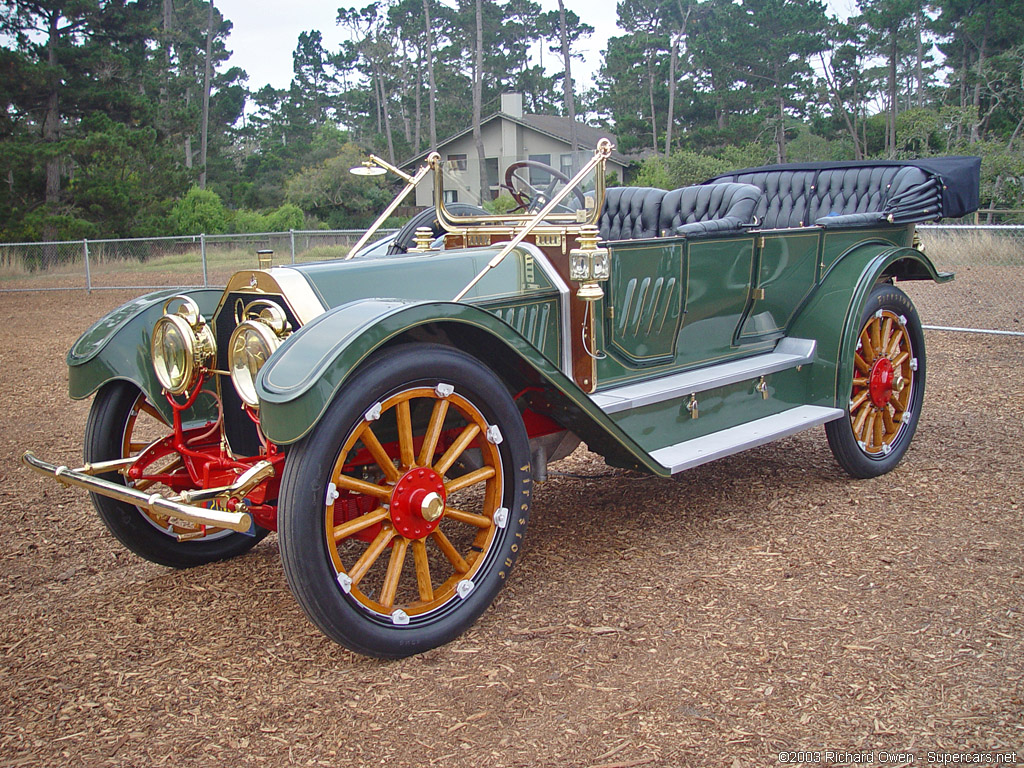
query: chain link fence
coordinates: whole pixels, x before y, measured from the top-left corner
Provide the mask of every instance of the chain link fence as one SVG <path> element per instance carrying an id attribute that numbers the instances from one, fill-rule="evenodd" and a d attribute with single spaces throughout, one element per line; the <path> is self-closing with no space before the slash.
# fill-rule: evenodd
<path id="1" fill-rule="evenodd" d="M 257 251 L 272 250 L 271 262 L 276 265 L 328 260 L 344 257 L 363 234 L 363 229 L 250 234 L 40 243 L 0 244 L 0 292 L 79 289 L 94 290 L 224 285 L 231 274 L 240 269 L 257 267 Z M 924 249 L 940 270 L 956 272 L 953 283 L 937 285 L 929 281 L 901 283 L 918 307 L 924 324 L 933 328 L 1024 335 L 1021 297 L 1024 292 L 1024 225 L 945 225 L 917 226 Z M 385 237 L 395 230 L 380 230 L 375 237 Z"/>
<path id="2" fill-rule="evenodd" d="M 346 256 L 365 230 L 325 230 L 269 233 L 57 242 L 0 244 L 0 292 L 81 289 L 91 290 L 142 289 L 224 285 L 231 274 L 241 269 L 256 268 L 258 251 L 271 251 L 271 264 L 290 264 L 337 259 Z M 375 239 L 385 237 L 396 230 L 383 228 L 376 233 Z"/>
<path id="3" fill-rule="evenodd" d="M 1024 303 L 1021 298 L 1024 287 L 1024 225 L 919 225 L 917 229 L 923 249 L 940 271 L 955 272 L 954 282 L 938 285 L 929 281 L 901 283 L 900 287 L 912 298 L 926 327 L 943 330 L 983 332 L 1024 336 Z"/>

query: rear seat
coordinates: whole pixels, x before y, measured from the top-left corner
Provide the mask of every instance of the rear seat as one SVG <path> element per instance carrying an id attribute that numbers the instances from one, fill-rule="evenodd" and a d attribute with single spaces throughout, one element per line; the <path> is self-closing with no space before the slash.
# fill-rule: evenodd
<path id="1" fill-rule="evenodd" d="M 862 166 L 858 167 L 789 170 L 773 169 L 724 175 L 708 182 L 707 186 L 716 187 L 723 181 L 741 182 L 753 185 L 764 193 L 753 211 L 762 229 L 805 227 L 815 224 L 827 227 L 877 223 L 886 219 L 889 211 L 932 185 L 932 180 L 919 168 L 911 166 Z"/>
<path id="2" fill-rule="evenodd" d="M 685 235 L 690 236 L 720 232 L 736 231 L 753 224 L 753 210 L 762 196 L 759 189 L 749 184 L 723 183 L 681 188 L 667 192 L 661 189 L 637 187 L 610 188 L 606 190 L 604 206 L 599 221 L 601 239 L 610 241 Z"/>

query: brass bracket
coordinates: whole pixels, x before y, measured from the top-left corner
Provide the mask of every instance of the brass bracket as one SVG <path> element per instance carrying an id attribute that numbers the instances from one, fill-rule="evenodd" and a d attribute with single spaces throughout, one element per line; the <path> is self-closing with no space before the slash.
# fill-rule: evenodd
<path id="1" fill-rule="evenodd" d="M 691 394 L 690 399 L 686 407 L 692 418 L 696 420 L 699 416 L 699 411 L 698 402 L 695 394 Z"/>
<path id="2" fill-rule="evenodd" d="M 751 292 L 752 299 L 756 301 L 765 299 L 765 288 L 753 288 Z"/>
<path id="3" fill-rule="evenodd" d="M 764 376 L 761 376 L 758 383 L 754 387 L 755 391 L 760 393 L 763 399 L 767 400 L 769 397 L 769 389 L 768 385 Z"/>

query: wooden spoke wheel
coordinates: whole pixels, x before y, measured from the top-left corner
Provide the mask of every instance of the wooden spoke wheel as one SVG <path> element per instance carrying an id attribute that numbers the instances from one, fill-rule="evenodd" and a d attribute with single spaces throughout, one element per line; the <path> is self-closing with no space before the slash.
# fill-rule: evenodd
<path id="1" fill-rule="evenodd" d="M 447 642 L 466 629 L 489 604 L 507 576 L 520 549 L 528 511 L 529 459 L 525 430 L 514 403 L 495 375 L 472 358 L 448 348 L 419 345 L 383 354 L 351 380 L 309 437 L 291 450 L 282 480 L 280 536 L 283 563 L 289 583 L 308 616 L 330 636 L 355 651 L 383 657 L 403 657 Z"/>
<path id="2" fill-rule="evenodd" d="M 840 464 L 854 477 L 873 477 L 889 471 L 899 463 L 907 449 L 917 425 L 924 389 L 924 348 L 923 335 L 917 314 L 908 297 L 893 286 L 883 283 L 873 290 L 863 314 L 861 328 L 852 361 L 853 375 L 848 411 L 849 417 L 826 425 L 830 445 Z"/>
<path id="3" fill-rule="evenodd" d="M 108 529 L 129 549 L 148 560 L 171 567 L 184 568 L 233 557 L 248 550 L 269 532 L 258 528 L 255 537 L 225 529 L 199 529 L 141 509 L 130 504 L 97 494 L 90 494 L 95 508 Z M 115 381 L 102 387 L 94 398 L 85 432 L 84 457 L 87 462 L 97 462 L 138 455 L 155 441 L 167 436 L 172 431 L 159 412 L 139 389 L 129 382 Z M 180 457 L 173 451 L 147 468 L 147 474 L 172 473 L 180 468 Z M 170 492 L 166 487 L 148 480 L 141 480 L 131 483 L 136 489 L 165 494 Z M 119 473 L 108 473 L 102 477 L 125 485 L 125 477 Z"/>

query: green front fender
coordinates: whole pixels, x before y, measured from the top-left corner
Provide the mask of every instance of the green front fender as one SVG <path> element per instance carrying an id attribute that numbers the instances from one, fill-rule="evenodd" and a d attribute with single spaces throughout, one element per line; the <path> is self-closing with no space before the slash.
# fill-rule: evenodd
<path id="1" fill-rule="evenodd" d="M 585 435 L 588 442 L 612 441 L 612 450 L 625 451 L 638 464 L 662 475 L 666 472 L 596 406 L 591 399 L 511 326 L 486 310 L 471 305 L 448 302 L 423 302 L 396 300 L 368 299 L 349 303 L 324 313 L 291 336 L 259 372 L 256 383 L 261 402 L 260 413 L 262 430 L 274 443 L 289 444 L 305 436 L 316 424 L 351 374 L 372 354 L 386 345 L 425 338 L 442 339 L 479 357 L 484 364 L 518 379 L 515 386 L 532 381 L 551 389 L 552 399 L 558 401 L 557 418 L 566 428 Z"/>
<path id="2" fill-rule="evenodd" d="M 852 361 L 860 331 L 861 315 L 871 291 L 878 281 L 890 278 L 909 280 L 931 280 L 941 283 L 954 279 L 952 274 L 939 272 L 927 256 L 915 249 L 874 242 L 861 245 L 837 260 L 823 278 L 819 287 L 793 323 L 790 336 L 817 339 L 816 358 L 810 383 L 809 402 L 841 408 L 847 407 L 852 386 L 853 370 Z"/>
<path id="3" fill-rule="evenodd" d="M 80 336 L 68 353 L 66 358 L 69 369 L 69 394 L 74 399 L 83 399 L 92 395 L 103 385 L 114 380 L 127 380 L 139 387 L 154 405 L 170 419 L 170 407 L 161 393 L 163 389 L 156 378 L 151 361 L 150 342 L 152 328 L 163 313 L 164 303 L 172 296 L 187 295 L 195 300 L 204 316 L 209 319 L 215 310 L 223 292 L 219 289 L 165 289 L 144 295 L 121 306 L 99 320 Z"/>

